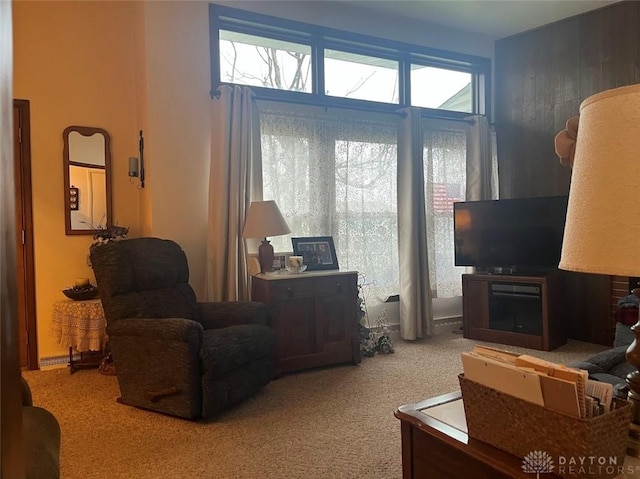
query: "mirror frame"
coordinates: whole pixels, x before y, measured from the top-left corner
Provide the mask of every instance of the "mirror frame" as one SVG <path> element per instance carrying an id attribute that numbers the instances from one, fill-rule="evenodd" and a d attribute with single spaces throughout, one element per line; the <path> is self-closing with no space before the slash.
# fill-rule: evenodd
<path id="1" fill-rule="evenodd" d="M 72 229 L 71 219 L 70 190 L 70 183 L 69 136 L 70 132 L 76 132 L 83 136 L 88 137 L 98 134 L 103 135 L 105 147 L 104 155 L 105 159 L 106 224 L 101 225 L 103 229 L 113 225 L 112 210 L 112 196 L 111 157 L 110 136 L 106 130 L 94 127 L 70 126 L 64 130 L 63 135 L 64 148 L 63 153 L 64 200 L 65 218 L 65 229 L 66 235 L 93 235 L 99 230 L 90 228 L 84 229 Z"/>

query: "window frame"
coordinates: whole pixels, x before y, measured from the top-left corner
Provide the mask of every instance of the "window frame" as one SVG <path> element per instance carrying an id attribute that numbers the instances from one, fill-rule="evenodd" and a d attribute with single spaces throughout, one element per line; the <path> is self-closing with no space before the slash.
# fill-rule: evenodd
<path id="1" fill-rule="evenodd" d="M 491 100 L 491 59 L 482 57 L 420 46 L 281 18 L 214 4 L 209 4 L 211 69 L 211 96 L 215 96 L 219 86 L 231 83 L 221 82 L 221 71 L 219 41 L 220 29 L 308 45 L 311 49 L 311 93 L 282 90 L 256 86 L 251 86 L 257 98 L 271 100 L 343 108 L 352 108 L 385 112 L 393 112 L 411 106 L 411 65 L 432 66 L 471 74 L 472 101 L 471 112 L 465 112 L 419 107 L 425 116 L 461 119 L 477 113 L 490 117 Z M 398 62 L 398 104 L 325 95 L 324 66 L 324 49 L 332 49 L 391 60 Z"/>

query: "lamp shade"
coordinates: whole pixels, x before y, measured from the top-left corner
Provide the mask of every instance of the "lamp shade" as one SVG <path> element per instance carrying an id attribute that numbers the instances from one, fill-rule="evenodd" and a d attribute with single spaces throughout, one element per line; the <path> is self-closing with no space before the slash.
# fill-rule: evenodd
<path id="1" fill-rule="evenodd" d="M 267 201 L 258 201 L 252 202 L 249 208 L 242 235 L 245 238 L 264 238 L 272 236 L 284 235 L 291 232 L 275 201 L 269 200 Z"/>
<path id="2" fill-rule="evenodd" d="M 614 275 L 640 276 L 640 254 L 638 249 L 640 235 L 640 84 L 605 91 L 585 99 L 580 106 L 580 115 L 561 258 L 559 267 L 566 270 Z"/>

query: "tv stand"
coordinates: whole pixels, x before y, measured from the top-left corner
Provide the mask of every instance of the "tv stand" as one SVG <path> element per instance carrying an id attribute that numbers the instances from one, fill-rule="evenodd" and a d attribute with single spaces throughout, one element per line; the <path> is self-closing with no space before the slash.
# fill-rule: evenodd
<path id="1" fill-rule="evenodd" d="M 494 268 L 490 268 L 485 272 L 488 274 L 494 275 L 498 274 L 498 275 L 502 274 L 507 275 L 516 275 L 520 274 L 518 268 L 516 267 L 496 267 Z"/>
<path id="2" fill-rule="evenodd" d="M 545 276 L 558 270 L 552 269 L 534 269 L 512 266 L 510 267 L 496 267 L 484 269 L 476 269 L 477 274 L 485 274 L 494 276 L 498 275 L 511 276 L 516 276 L 520 277 L 525 276 L 532 277 Z"/>
<path id="3" fill-rule="evenodd" d="M 527 276 L 504 274 L 477 273 L 462 275 L 463 297 L 463 333 L 465 338 L 548 351 L 566 343 L 566 333 L 561 320 L 561 282 L 559 276 L 553 273 L 541 275 Z"/>

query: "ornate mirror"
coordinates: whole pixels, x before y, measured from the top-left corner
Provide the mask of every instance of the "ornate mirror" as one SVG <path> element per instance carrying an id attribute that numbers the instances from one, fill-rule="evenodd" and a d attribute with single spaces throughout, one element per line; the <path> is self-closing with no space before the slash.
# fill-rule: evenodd
<path id="1" fill-rule="evenodd" d="M 70 126 L 63 131 L 64 149 L 65 227 L 67 235 L 93 235 L 97 229 L 105 228 L 113 224 L 111 208 L 112 200 L 111 177 L 110 138 L 106 131 L 100 128 L 76 126 Z"/>

